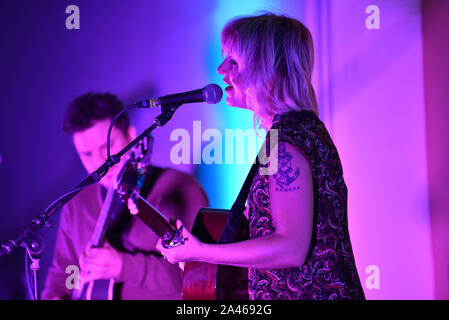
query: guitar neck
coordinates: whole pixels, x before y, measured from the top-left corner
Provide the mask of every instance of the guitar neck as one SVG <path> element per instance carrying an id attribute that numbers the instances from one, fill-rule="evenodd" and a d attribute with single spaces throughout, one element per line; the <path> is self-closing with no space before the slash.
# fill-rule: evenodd
<path id="1" fill-rule="evenodd" d="M 110 211 L 115 191 L 113 188 L 109 188 L 105 199 L 99 216 L 93 233 L 90 240 L 91 245 L 95 247 L 102 247 L 104 243 L 106 232 L 107 226 L 109 219 Z"/>
<path id="2" fill-rule="evenodd" d="M 163 214 L 143 197 L 140 194 L 137 203 L 138 212 L 137 216 L 150 228 L 161 238 L 168 233 L 173 234 L 176 232 L 176 227 L 172 223 L 168 217 Z"/>

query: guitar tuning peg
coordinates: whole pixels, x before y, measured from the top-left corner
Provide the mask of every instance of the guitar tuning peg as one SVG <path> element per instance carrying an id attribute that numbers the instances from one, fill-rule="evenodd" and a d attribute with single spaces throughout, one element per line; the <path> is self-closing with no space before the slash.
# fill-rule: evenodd
<path id="1" fill-rule="evenodd" d="M 55 224 L 51 221 L 49 220 L 45 222 L 44 226 L 49 229 L 53 227 L 54 225 Z"/>

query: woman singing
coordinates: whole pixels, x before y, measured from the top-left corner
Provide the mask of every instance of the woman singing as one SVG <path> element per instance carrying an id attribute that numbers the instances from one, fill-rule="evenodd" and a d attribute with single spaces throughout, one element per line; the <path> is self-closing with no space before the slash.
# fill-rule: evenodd
<path id="1" fill-rule="evenodd" d="M 222 32 L 221 39 L 225 59 L 217 70 L 227 85 L 227 103 L 231 106 L 253 110 L 256 121 L 266 129 L 277 129 L 278 135 L 277 151 L 278 163 L 277 172 L 268 176 L 256 172 L 247 201 L 247 212 L 251 239 L 228 244 L 207 244 L 201 242 L 184 228 L 183 235 L 187 240 L 184 245 L 166 250 L 159 242 L 157 247 L 170 263 L 198 261 L 249 268 L 249 299 L 365 299 L 355 264 L 348 230 L 347 207 L 347 190 L 338 153 L 323 123 L 319 120 L 315 95 L 311 82 L 313 63 L 313 44 L 310 32 L 301 22 L 288 17 L 271 14 L 262 15 L 239 18 L 227 23 Z"/>

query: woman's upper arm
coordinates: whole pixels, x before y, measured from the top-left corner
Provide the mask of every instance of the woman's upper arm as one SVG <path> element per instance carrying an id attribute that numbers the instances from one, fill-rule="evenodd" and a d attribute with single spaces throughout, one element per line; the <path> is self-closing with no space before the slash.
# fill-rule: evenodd
<path id="1" fill-rule="evenodd" d="M 271 211 L 276 234 L 284 236 L 293 248 L 299 248 L 299 259 L 304 262 L 311 242 L 313 223 L 313 182 L 311 168 L 303 152 L 297 147 L 286 142 L 280 142 L 272 150 L 277 157 L 271 158 L 271 161 L 278 161 L 277 172 L 269 176 L 269 186 Z"/>

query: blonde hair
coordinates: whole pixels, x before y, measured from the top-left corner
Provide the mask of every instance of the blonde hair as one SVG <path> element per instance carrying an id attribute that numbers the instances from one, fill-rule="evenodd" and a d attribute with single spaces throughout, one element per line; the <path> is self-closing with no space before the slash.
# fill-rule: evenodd
<path id="1" fill-rule="evenodd" d="M 258 122 L 262 127 L 268 129 L 271 125 L 272 120 L 275 115 L 291 111 L 309 110 L 318 114 L 316 99 L 313 87 L 311 83 L 311 78 L 314 60 L 313 53 L 313 41 L 310 31 L 299 21 L 288 17 L 271 13 L 266 13 L 258 16 L 239 17 L 228 22 L 222 31 L 221 38 L 223 50 L 237 56 L 242 63 L 246 71 L 246 88 L 247 104 L 255 113 L 254 123 Z"/>

